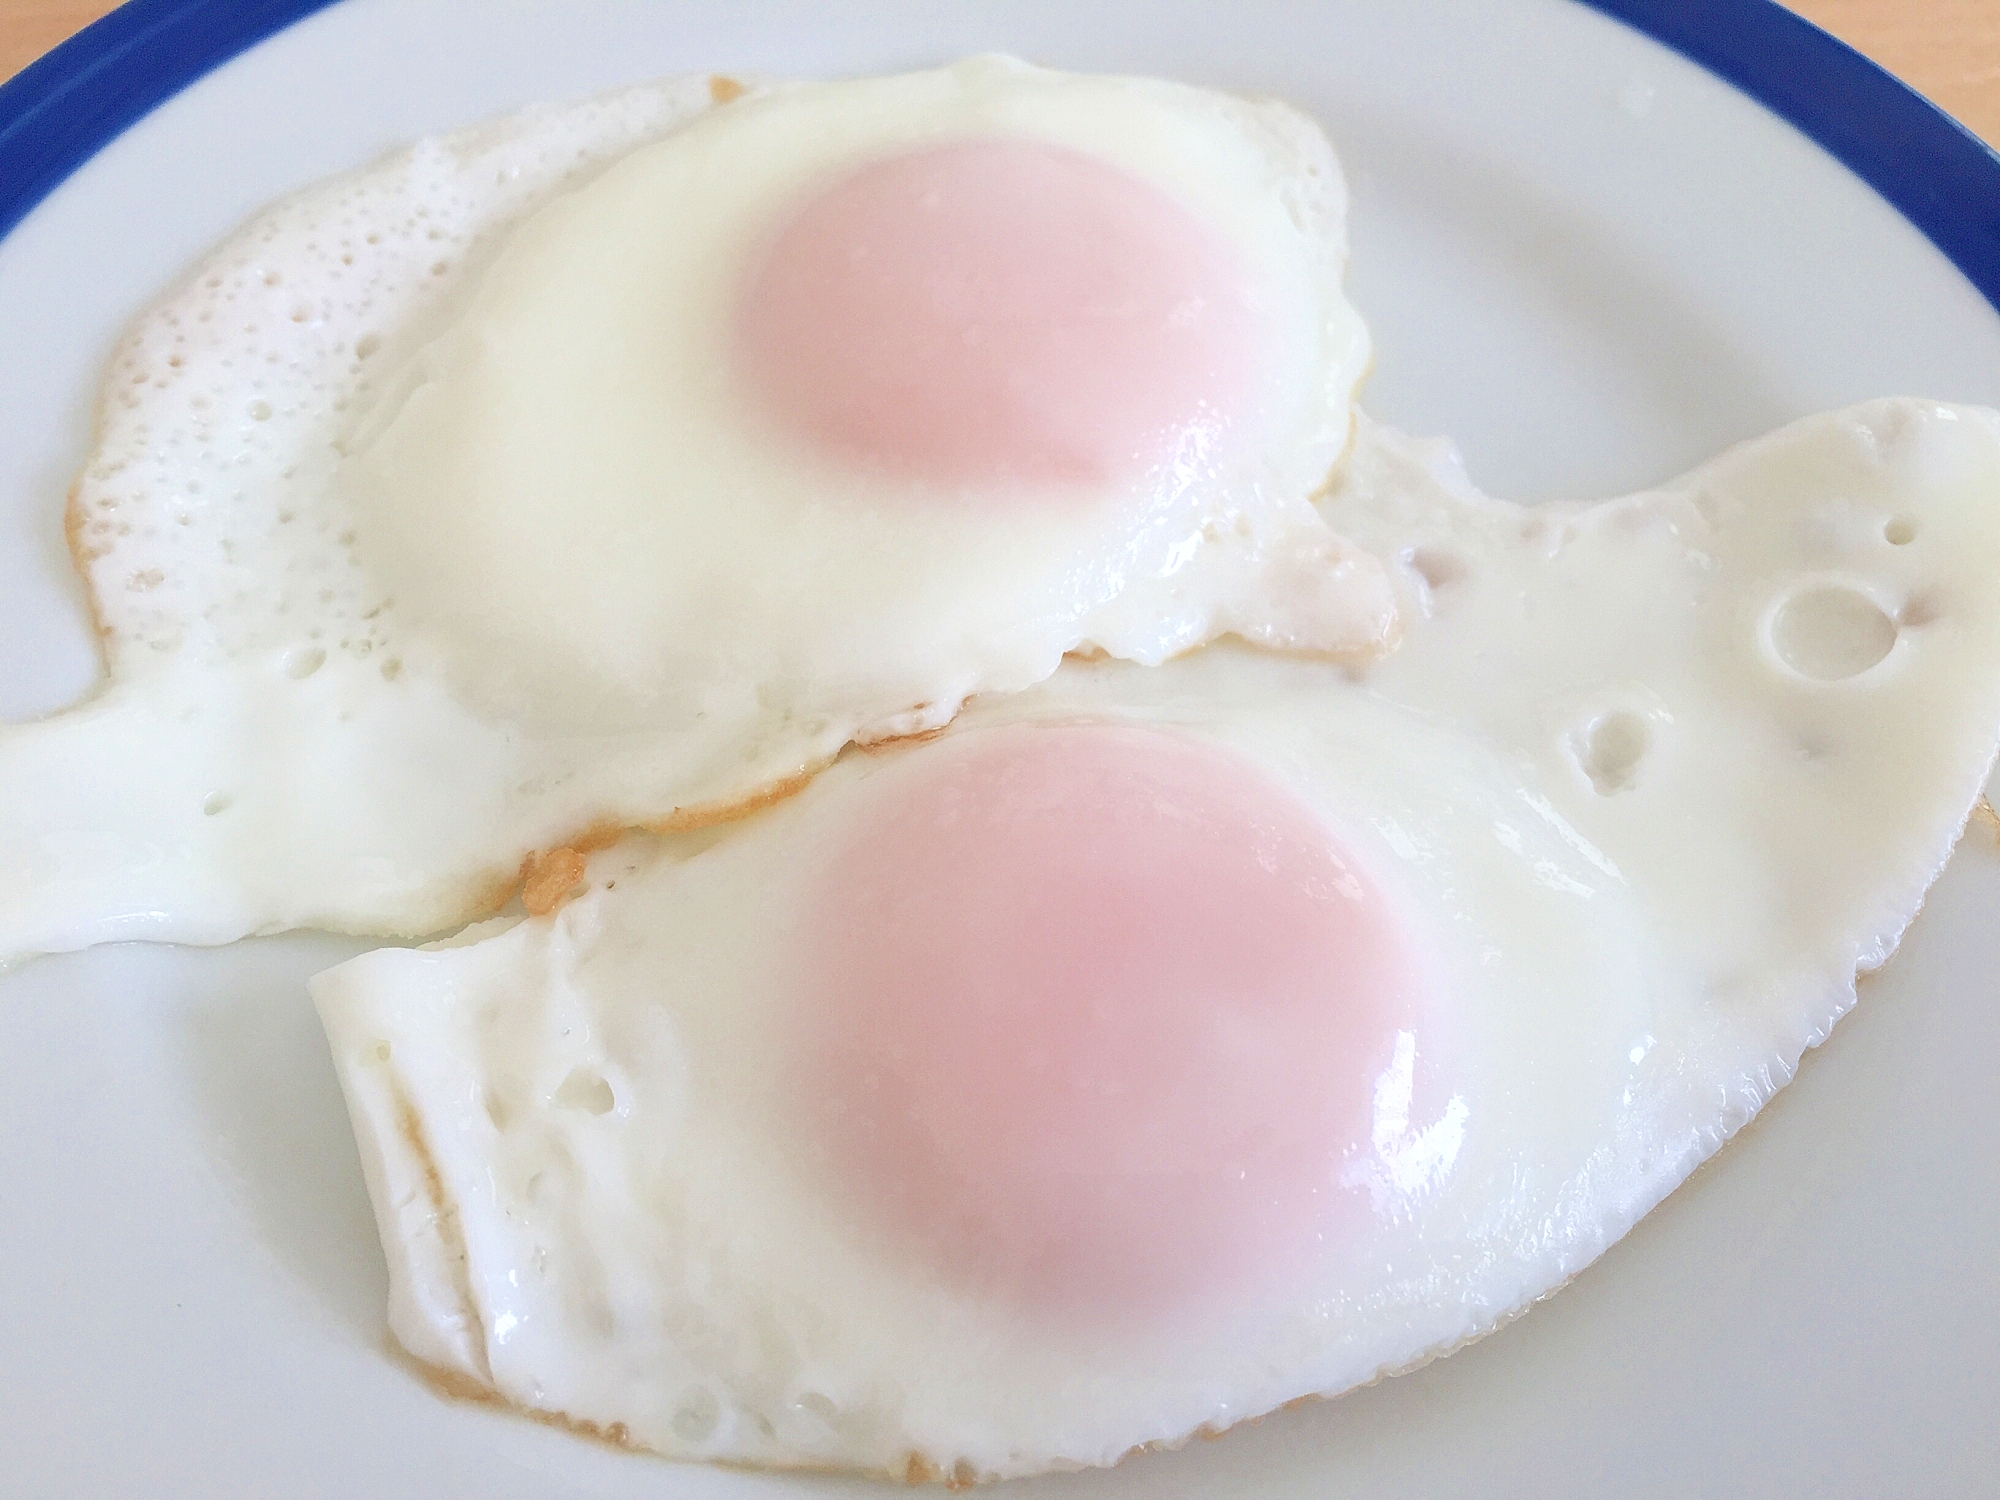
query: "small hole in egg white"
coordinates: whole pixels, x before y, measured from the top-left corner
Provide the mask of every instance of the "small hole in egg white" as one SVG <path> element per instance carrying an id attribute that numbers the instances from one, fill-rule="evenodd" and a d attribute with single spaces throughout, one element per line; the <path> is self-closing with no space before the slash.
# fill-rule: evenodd
<path id="1" fill-rule="evenodd" d="M 1830 683 L 1855 677 L 1882 661 L 1896 645 L 1898 624 L 1878 605 L 1859 590 L 1844 583 L 1826 582 L 1804 589 L 1783 601 L 1770 619 L 1770 644 L 1782 663 L 1803 678 Z"/>
<path id="2" fill-rule="evenodd" d="M 372 1052 L 373 1060 L 377 1063 L 386 1063 L 392 1055 L 392 1046 L 387 1040 L 379 1040 L 374 1045 Z"/>
<path id="3" fill-rule="evenodd" d="M 1883 532 L 1884 539 L 1891 545 L 1903 546 L 1913 542 L 1918 532 L 1917 522 L 1907 517 L 1896 517 L 1886 522 Z"/>
<path id="4" fill-rule="evenodd" d="M 586 1069 L 578 1068 L 570 1072 L 556 1090 L 552 1102 L 559 1108 L 578 1110 L 600 1116 L 608 1113 L 615 1107 L 615 1097 L 609 1084 L 600 1076 Z"/>
<path id="5" fill-rule="evenodd" d="M 1599 795 L 1610 796 L 1630 789 L 1635 783 L 1639 767 L 1650 746 L 1651 731 L 1647 721 L 1642 715 L 1626 710 L 1617 710 L 1598 717 L 1587 726 L 1581 738 L 1580 765 Z"/>
<path id="6" fill-rule="evenodd" d="M 799 1408 L 827 1422 L 831 1422 L 839 1416 L 839 1409 L 836 1403 L 823 1393 L 816 1391 L 807 1391 L 798 1397 L 796 1404 Z"/>
<path id="7" fill-rule="evenodd" d="M 208 796 L 203 802 L 203 811 L 206 816 L 216 816 L 228 810 L 233 804 L 233 796 L 226 792 L 217 792 Z"/>
<path id="8" fill-rule="evenodd" d="M 287 653 L 284 664 L 286 675 L 293 680 L 302 680 L 311 676 L 321 669 L 326 659 L 326 651 L 317 646 L 300 649 Z"/>

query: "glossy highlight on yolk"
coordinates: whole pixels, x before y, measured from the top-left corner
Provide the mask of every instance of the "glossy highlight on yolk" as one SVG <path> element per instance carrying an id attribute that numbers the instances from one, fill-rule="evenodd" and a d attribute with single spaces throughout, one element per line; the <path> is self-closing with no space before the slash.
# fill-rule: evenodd
<path id="1" fill-rule="evenodd" d="M 870 164 L 815 194 L 779 229 L 747 281 L 738 312 L 738 365 L 749 395 L 783 426 L 833 457 L 955 493 L 991 498 L 992 486 L 1102 487 L 1209 445 L 1242 403 L 1254 374 L 1256 324 L 1234 251 L 1180 203 L 1125 170 L 1073 149 L 1036 141 L 970 140 L 916 150 Z"/>
<path id="2" fill-rule="evenodd" d="M 1229 1304 L 1283 1282 L 1368 1202 L 1339 1186 L 1343 1158 L 1367 1146 L 1377 1079 L 1422 1033 L 1419 981 L 1394 911 L 1321 819 L 1292 793 L 1234 755 L 1170 731 L 1130 726 L 1029 724 L 971 732 L 907 752 L 826 868 L 795 957 L 807 1050 L 797 1092 L 829 1190 L 895 1246 L 952 1280 L 1050 1312 L 1143 1315 L 1214 1293 Z"/>

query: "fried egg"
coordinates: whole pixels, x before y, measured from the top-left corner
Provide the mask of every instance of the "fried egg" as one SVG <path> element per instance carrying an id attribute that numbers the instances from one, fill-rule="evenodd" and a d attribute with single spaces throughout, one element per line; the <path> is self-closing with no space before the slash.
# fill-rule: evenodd
<path id="1" fill-rule="evenodd" d="M 389 1262 L 394 1335 L 446 1381 L 665 1455 L 971 1482 L 1104 1463 L 1412 1366 L 1487 1332 L 1579 1272 L 1753 1115 L 1855 999 L 1855 974 L 1885 961 L 1949 852 L 1992 765 L 2000 716 L 2000 415 L 1892 401 L 1806 421 L 1733 451 L 1663 490 L 1592 505 L 1520 507 L 1478 494 L 1446 448 L 1368 427 L 1325 505 L 1333 525 L 1393 561 L 1407 638 L 1365 670 L 1218 646 L 1159 667 L 1076 661 L 1019 695 L 979 698 L 937 739 L 849 753 L 796 797 L 728 827 L 598 853 L 585 890 L 552 916 L 496 920 L 438 948 L 373 952 L 314 980 Z"/>
<path id="2" fill-rule="evenodd" d="M 1291 108 L 1158 81 L 1065 75 L 988 57 L 905 77 L 789 86 L 686 79 L 437 140 L 277 206 L 224 245 L 140 322 L 112 364 L 96 451 L 72 499 L 71 530 L 107 645 L 111 683 L 78 711 L 0 733 L 0 955 L 56 950 L 127 936 L 210 943 L 297 926 L 414 936 L 493 910 L 526 872 L 573 869 L 575 851 L 631 826 L 694 827 L 790 791 L 847 744 L 935 730 L 972 694 L 1026 688 L 1075 651 L 1153 664 L 1222 635 L 1360 662 L 1392 644 L 1396 612 L 1386 571 L 1331 530 L 1312 502 L 1344 448 L 1368 337 L 1342 293 L 1344 192 L 1320 131 Z"/>

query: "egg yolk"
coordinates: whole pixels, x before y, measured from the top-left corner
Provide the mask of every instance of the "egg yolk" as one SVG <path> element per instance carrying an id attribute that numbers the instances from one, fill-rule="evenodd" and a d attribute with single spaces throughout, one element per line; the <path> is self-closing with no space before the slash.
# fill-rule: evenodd
<path id="1" fill-rule="evenodd" d="M 1253 305 L 1231 248 L 1171 197 L 1118 167 L 1068 148 L 1030 141 L 972 140 L 913 151 L 870 164 L 812 196 L 777 232 L 748 279 L 738 311 L 738 365 L 749 392 L 786 427 L 837 458 L 961 494 L 999 486 L 1098 487 L 1200 455 L 1244 402 L 1253 371 Z"/>
<path id="2" fill-rule="evenodd" d="M 1227 1307 L 1286 1286 L 1328 1236 L 1368 1211 L 1367 1200 L 1340 1186 L 1343 1159 L 1368 1145 L 1377 1084 L 1400 1046 L 1422 1045 L 1419 982 L 1394 911 L 1320 818 L 1288 790 L 1232 754 L 1167 730 L 1072 723 L 979 730 L 907 753 L 824 870 L 796 960 L 809 1049 L 797 1088 L 829 1190 L 890 1239 L 959 1284 L 1049 1310 L 1147 1314 L 1212 1293 Z"/>

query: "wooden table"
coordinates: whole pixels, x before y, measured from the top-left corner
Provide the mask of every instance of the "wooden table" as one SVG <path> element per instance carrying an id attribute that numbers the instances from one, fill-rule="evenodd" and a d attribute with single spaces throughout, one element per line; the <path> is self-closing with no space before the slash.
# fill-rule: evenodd
<path id="1" fill-rule="evenodd" d="M 1793 8 L 1895 72 L 1990 141 L 2000 145 L 2000 0 L 1792 0 Z M 84 25 L 114 7 L 105 0 L 0 0 L 0 78 L 6 77 Z"/>

